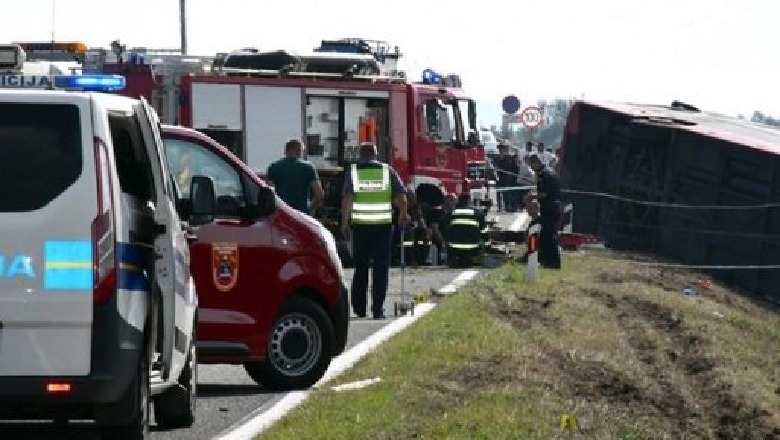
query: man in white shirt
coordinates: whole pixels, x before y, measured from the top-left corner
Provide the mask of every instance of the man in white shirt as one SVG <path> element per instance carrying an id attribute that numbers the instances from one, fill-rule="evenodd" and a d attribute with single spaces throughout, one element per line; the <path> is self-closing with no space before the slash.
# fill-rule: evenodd
<path id="1" fill-rule="evenodd" d="M 543 142 L 539 142 L 537 145 L 539 158 L 544 165 L 552 169 L 555 169 L 558 159 L 556 155 L 551 152 L 546 150 Z"/>
<path id="2" fill-rule="evenodd" d="M 517 155 L 518 173 L 517 182 L 518 186 L 528 186 L 533 187 L 536 183 L 536 177 L 535 173 L 529 165 L 527 160 L 530 155 L 533 154 L 533 143 L 529 141 L 530 142 L 526 142 L 526 151 L 519 150 Z M 523 200 L 524 196 L 530 190 L 526 189 L 520 191 L 520 200 Z"/>

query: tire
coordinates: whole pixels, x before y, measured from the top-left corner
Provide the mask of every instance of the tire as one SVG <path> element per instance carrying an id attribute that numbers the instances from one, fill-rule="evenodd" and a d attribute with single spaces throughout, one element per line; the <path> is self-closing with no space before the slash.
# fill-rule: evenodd
<path id="1" fill-rule="evenodd" d="M 155 398 L 154 405 L 155 420 L 158 427 L 170 429 L 191 427 L 195 420 L 197 385 L 197 354 L 195 342 L 195 336 L 194 331 L 183 369 L 178 379 L 178 383 Z"/>
<path id="2" fill-rule="evenodd" d="M 144 352 L 139 361 L 136 376 L 120 402 L 110 409 L 105 418 L 99 421 L 101 436 L 106 439 L 129 440 L 142 440 L 146 438 L 149 429 L 150 397 L 149 363 Z M 116 423 L 114 417 L 118 418 L 128 416 L 126 420 Z"/>
<path id="3" fill-rule="evenodd" d="M 283 391 L 308 388 L 314 384 L 323 376 L 329 365 L 335 348 L 335 335 L 333 325 L 325 311 L 317 303 L 304 297 L 294 296 L 287 300 L 283 306 L 270 332 L 265 360 L 244 365 L 246 371 L 253 380 L 267 389 Z"/>

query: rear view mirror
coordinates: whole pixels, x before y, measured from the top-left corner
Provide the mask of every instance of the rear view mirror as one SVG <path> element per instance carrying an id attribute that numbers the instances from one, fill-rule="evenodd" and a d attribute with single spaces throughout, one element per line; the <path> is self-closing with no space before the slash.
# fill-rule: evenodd
<path id="1" fill-rule="evenodd" d="M 192 225 L 200 225 L 209 223 L 214 219 L 216 207 L 216 198 L 213 180 L 210 177 L 198 175 L 192 177 L 190 189 L 190 214 L 189 223 Z"/>
<path id="2" fill-rule="evenodd" d="M 476 130 L 477 124 L 477 113 L 476 104 L 474 100 L 469 100 L 468 103 L 468 121 L 470 126 L 475 128 Z"/>
<path id="3" fill-rule="evenodd" d="M 272 188 L 261 184 L 258 188 L 257 200 L 253 207 L 253 213 L 256 218 L 268 216 L 274 212 L 276 208 L 276 193 Z"/>

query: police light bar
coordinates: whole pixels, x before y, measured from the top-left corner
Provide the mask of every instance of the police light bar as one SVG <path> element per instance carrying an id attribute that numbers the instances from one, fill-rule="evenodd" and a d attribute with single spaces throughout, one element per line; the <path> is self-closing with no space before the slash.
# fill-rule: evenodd
<path id="1" fill-rule="evenodd" d="M 62 89 L 86 91 L 94 91 L 109 92 L 123 90 L 126 86 L 126 79 L 120 75 L 61 75 L 59 76 L 54 76 L 54 87 Z"/>
<path id="2" fill-rule="evenodd" d="M 53 76 L 35 75 L 0 75 L 0 88 L 33 89 L 60 89 L 78 91 L 113 92 L 123 90 L 126 86 L 126 81 L 124 77 L 120 75 L 57 75 Z"/>

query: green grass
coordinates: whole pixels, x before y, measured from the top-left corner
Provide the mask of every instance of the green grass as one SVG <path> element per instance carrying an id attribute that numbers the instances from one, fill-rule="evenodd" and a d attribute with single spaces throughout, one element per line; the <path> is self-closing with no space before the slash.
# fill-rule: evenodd
<path id="1" fill-rule="evenodd" d="M 780 355 L 780 317 L 731 294 L 728 304 L 721 299 L 729 292 L 718 285 L 711 292 L 690 300 L 679 293 L 694 274 L 669 274 L 627 264 L 602 253 L 567 255 L 562 272 L 542 272 L 539 282 L 532 286 L 525 284 L 525 267 L 511 264 L 494 271 L 449 297 L 406 331 L 398 335 L 328 386 L 378 377 L 381 382 L 357 391 L 334 392 L 327 386 L 313 392 L 311 398 L 262 435 L 262 439 L 530 439 L 575 438 L 634 439 L 657 438 L 662 432 L 674 438 L 723 436 L 744 439 L 780 431 Z M 561 430 L 561 415 L 575 415 L 579 430 Z M 736 414 L 734 422 L 724 426 L 723 414 Z M 697 423 L 691 424 L 685 411 L 697 412 Z M 677 413 L 668 410 L 679 405 Z"/>

